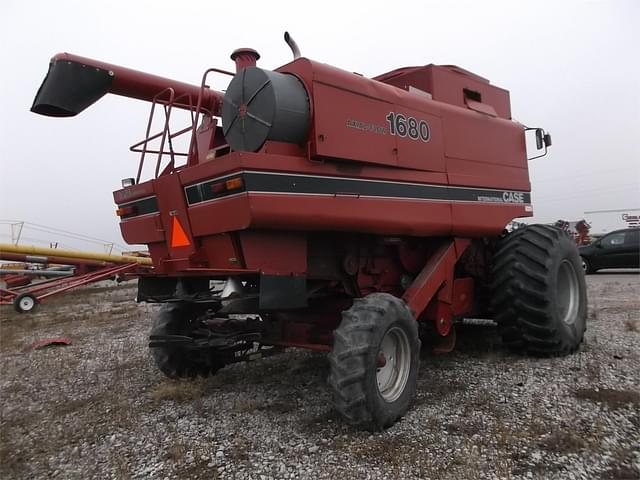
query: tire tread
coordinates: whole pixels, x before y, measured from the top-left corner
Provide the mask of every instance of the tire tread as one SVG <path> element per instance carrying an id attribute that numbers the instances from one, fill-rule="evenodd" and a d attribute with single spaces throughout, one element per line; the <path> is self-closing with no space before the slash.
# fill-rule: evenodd
<path id="1" fill-rule="evenodd" d="M 512 349 L 544 356 L 563 355 L 574 352 L 583 338 L 584 328 L 576 333 L 576 338 L 569 339 L 560 335 L 552 314 L 550 273 L 553 266 L 551 260 L 554 251 L 564 242 L 572 242 L 569 238 L 557 228 L 545 225 L 531 225 L 508 234 L 502 238 L 497 245 L 491 274 L 493 279 L 490 286 L 492 293 L 491 307 L 496 321 L 501 329 L 504 344 Z M 577 250 L 571 256 L 574 263 L 579 265 Z M 582 275 L 581 269 L 576 275 Z"/>

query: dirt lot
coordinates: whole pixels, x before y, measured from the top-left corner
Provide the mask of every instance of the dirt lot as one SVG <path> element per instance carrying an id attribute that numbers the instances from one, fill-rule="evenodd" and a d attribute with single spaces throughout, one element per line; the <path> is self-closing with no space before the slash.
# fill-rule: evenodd
<path id="1" fill-rule="evenodd" d="M 409 414 L 389 430 L 374 435 L 347 427 L 332 410 L 325 382 L 328 367 L 324 356 L 295 350 L 258 362 L 230 366 L 209 380 L 175 382 L 165 379 L 153 366 L 146 347 L 149 322 L 154 307 L 134 304 L 135 285 L 86 289 L 44 304 L 32 315 L 18 315 L 9 307 L 0 310 L 2 412 L 1 417 L 0 474 L 2 478 L 302 478 L 454 478 L 596 478 L 615 479 L 640 478 L 640 276 L 636 273 L 589 275 L 590 314 L 586 340 L 579 354 L 559 359 L 528 359 L 505 352 L 492 326 L 462 326 L 457 351 L 440 357 L 423 351 L 417 402 Z M 74 345 L 34 351 L 22 351 L 35 340 L 52 336 L 69 336 Z"/>

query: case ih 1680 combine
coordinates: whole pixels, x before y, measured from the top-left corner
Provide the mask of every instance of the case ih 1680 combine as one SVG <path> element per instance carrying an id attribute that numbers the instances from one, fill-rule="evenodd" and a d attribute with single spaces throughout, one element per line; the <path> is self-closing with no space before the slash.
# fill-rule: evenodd
<path id="1" fill-rule="evenodd" d="M 208 69 L 199 87 L 64 53 L 55 55 L 32 107 L 34 113 L 63 117 L 76 115 L 107 93 L 150 101 L 153 107 L 145 139 L 131 149 L 142 152 L 137 178 L 126 179 L 114 195 L 124 240 L 132 244 L 147 244 L 153 260 L 153 272 L 139 279 L 138 300 L 165 304 L 153 323 L 149 344 L 158 367 L 169 377 L 207 376 L 228 364 L 293 346 L 329 352 L 331 385 L 336 409 L 350 422 L 374 429 L 388 427 L 407 411 L 415 395 L 421 338 L 430 337 L 440 351 L 454 347 L 456 320 L 470 316 L 496 319 L 506 345 L 520 351 L 543 355 L 567 354 L 579 347 L 585 328 L 587 304 L 584 277 L 573 240 L 554 227 L 535 225 L 505 234 L 505 226 L 514 218 L 532 216 L 524 126 L 511 119 L 509 93 L 481 77 L 454 66 L 403 67 L 371 79 L 301 57 L 294 41 L 285 34 L 295 60 L 273 71 L 257 68 L 258 52 L 241 48 L 232 53 L 237 72 Z M 176 107 L 190 112 L 191 124 L 179 131 L 169 129 L 169 116 Z M 224 95 L 207 87 L 209 73 L 233 76 Z M 173 147 L 175 136 L 192 135 L 189 150 L 180 154 Z M 551 138 L 538 128 L 530 131 L 542 154 Z M 154 113 L 164 113 L 164 128 L 155 135 L 150 130 Z M 142 181 L 143 162 L 155 160 L 154 178 Z"/>

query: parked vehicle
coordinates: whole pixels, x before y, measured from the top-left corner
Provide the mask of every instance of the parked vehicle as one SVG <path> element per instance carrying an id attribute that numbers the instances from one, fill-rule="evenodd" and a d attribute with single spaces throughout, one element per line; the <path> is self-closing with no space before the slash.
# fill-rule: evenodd
<path id="1" fill-rule="evenodd" d="M 593 273 L 600 269 L 615 268 L 640 268 L 640 229 L 623 229 L 610 232 L 599 239 L 588 245 L 579 247 L 579 252 L 585 273 Z"/>

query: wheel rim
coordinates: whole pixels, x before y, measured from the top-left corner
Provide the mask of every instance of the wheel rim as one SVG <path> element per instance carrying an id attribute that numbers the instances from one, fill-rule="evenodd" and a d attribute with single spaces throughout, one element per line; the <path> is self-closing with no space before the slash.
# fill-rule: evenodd
<path id="1" fill-rule="evenodd" d="M 29 311 L 34 307 L 35 303 L 34 299 L 33 298 L 29 296 L 24 296 L 26 297 L 21 298 L 19 302 L 19 306 L 21 310 L 25 311 Z"/>
<path id="2" fill-rule="evenodd" d="M 393 327 L 387 331 L 381 342 L 378 356 L 384 358 L 384 365 L 380 366 L 377 370 L 376 378 L 378 390 L 382 398 L 387 402 L 391 403 L 398 399 L 402 394 L 406 386 L 411 366 L 410 344 L 406 334 L 400 327 Z"/>
<path id="3" fill-rule="evenodd" d="M 558 273 L 557 311 L 560 317 L 565 324 L 572 325 L 576 319 L 579 303 L 579 298 L 578 277 L 575 269 L 573 265 L 570 261 L 565 259 L 561 262 Z"/>
<path id="4" fill-rule="evenodd" d="M 583 258 L 581 258 L 581 262 L 582 268 L 585 273 L 588 271 L 588 265 L 585 259 Z"/>

